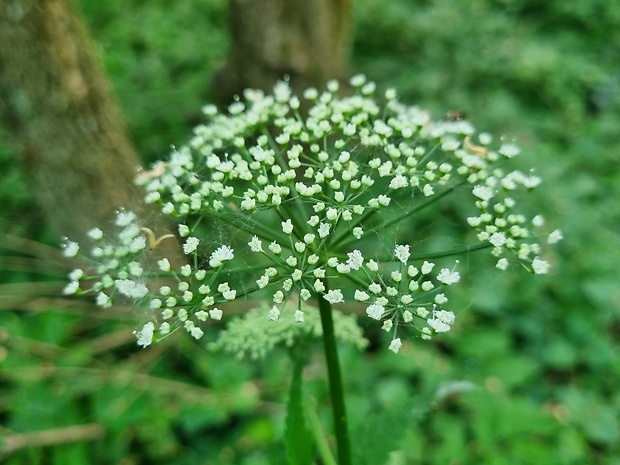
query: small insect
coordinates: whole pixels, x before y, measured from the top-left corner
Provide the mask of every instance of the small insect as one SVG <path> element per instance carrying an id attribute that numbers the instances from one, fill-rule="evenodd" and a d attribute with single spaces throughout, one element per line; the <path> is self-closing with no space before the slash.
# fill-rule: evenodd
<path id="1" fill-rule="evenodd" d="M 466 119 L 466 113 L 462 111 L 452 111 L 448 113 L 443 117 L 444 121 L 460 121 Z"/>
<path id="2" fill-rule="evenodd" d="M 467 135 L 464 140 L 464 145 L 467 150 L 472 153 L 480 157 L 484 157 L 489 152 L 486 148 L 482 146 L 476 145 L 471 141 L 471 136 Z"/>
<path id="3" fill-rule="evenodd" d="M 174 238 L 175 236 L 171 234 L 167 234 L 157 238 L 155 234 L 151 229 L 144 227 L 139 229 L 146 234 L 148 247 L 151 250 L 155 248 L 164 240 L 168 238 Z"/>
<path id="4" fill-rule="evenodd" d="M 462 111 L 452 111 L 446 114 L 443 119 L 445 121 L 460 121 L 466 119 L 466 113 Z"/>
<path id="5" fill-rule="evenodd" d="M 151 170 L 140 170 L 135 177 L 135 181 L 140 185 L 144 184 L 152 179 L 161 177 L 165 169 L 170 165 L 166 162 L 156 162 Z"/>

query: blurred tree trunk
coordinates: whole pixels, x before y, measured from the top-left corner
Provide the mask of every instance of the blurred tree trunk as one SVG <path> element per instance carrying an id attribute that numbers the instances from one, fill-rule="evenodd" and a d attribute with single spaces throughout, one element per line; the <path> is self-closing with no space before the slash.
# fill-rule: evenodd
<path id="1" fill-rule="evenodd" d="M 57 233 L 80 241 L 88 229 L 96 226 L 106 229 L 111 225 L 115 211 L 122 207 L 139 210 L 143 194 L 133 181 L 139 161 L 92 41 L 81 17 L 67 0 L 3 0 L 0 4 L 0 123 L 5 126 L 11 143 L 23 161 L 37 199 L 49 224 Z M 141 210 L 143 218 L 157 217 L 154 212 Z M 154 230 L 162 228 L 146 223 Z M 160 225 L 162 220 L 152 220 Z"/>
<path id="2" fill-rule="evenodd" d="M 230 0 L 232 49 L 227 65 L 216 74 L 215 81 L 216 92 L 221 102 L 229 102 L 234 94 L 240 94 L 247 87 L 271 90 L 276 81 L 288 74 L 293 89 L 298 92 L 310 86 L 320 87 L 331 78 L 343 80 L 348 77 L 347 64 L 350 45 L 351 27 L 351 0 Z"/>

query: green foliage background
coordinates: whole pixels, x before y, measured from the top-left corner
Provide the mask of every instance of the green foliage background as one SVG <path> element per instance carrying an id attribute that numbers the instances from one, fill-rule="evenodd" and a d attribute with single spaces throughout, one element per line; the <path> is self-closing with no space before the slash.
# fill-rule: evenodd
<path id="1" fill-rule="evenodd" d="M 525 150 L 517 162 L 524 171 L 534 166 L 545 181 L 536 200 L 549 221 L 563 230 L 565 239 L 549 259 L 555 261 L 553 274 L 539 280 L 519 272 L 497 275 L 486 256 L 469 257 L 466 266 L 475 272 L 464 284 L 468 291 L 452 302 L 460 317 L 453 332 L 430 343 L 414 341 L 397 357 L 383 347 L 361 354 L 345 347 L 343 361 L 354 444 L 361 464 L 620 464 L 620 272 L 620 3 L 605 1 L 542 2 L 531 0 L 393 0 L 356 0 L 352 71 L 365 73 L 382 87 L 396 87 L 403 101 L 429 108 L 437 118 L 450 111 L 463 110 L 477 127 L 515 139 Z M 6 258 L 2 285 L 0 347 L 0 436 L 94 423 L 105 425 L 105 436 L 86 442 L 22 450 L 5 458 L 7 464 L 285 464 L 283 405 L 292 368 L 285 354 L 276 353 L 263 363 L 242 363 L 209 353 L 185 337 L 142 352 L 134 348 L 127 314 L 105 316 L 82 301 L 74 307 L 49 299 L 39 306 L 28 304 L 28 294 L 39 295 L 41 287 L 17 284 L 41 278 Z M 213 98 L 209 80 L 228 53 L 227 12 L 225 0 L 96 2 L 79 0 L 120 101 L 137 148 L 147 162 L 166 156 L 170 144 L 182 144 L 199 118 L 199 107 Z M 6 146 L 0 143 L 2 226 L 8 232 L 45 241 L 48 235 L 39 220 L 23 173 Z M 318 352 L 306 371 L 308 390 L 317 400 L 324 424 L 329 424 L 321 356 Z M 9 295 L 16 289 L 26 298 L 14 300 Z M 43 283 L 57 288 L 53 276 Z"/>

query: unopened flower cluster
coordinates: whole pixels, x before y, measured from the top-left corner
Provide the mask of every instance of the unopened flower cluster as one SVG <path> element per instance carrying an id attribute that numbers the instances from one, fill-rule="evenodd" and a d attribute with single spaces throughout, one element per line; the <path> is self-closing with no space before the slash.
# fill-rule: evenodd
<path id="1" fill-rule="evenodd" d="M 110 240 L 97 228 L 89 233 L 97 245 L 89 253 L 95 264 L 91 271 L 75 270 L 65 293 L 95 292 L 98 304 L 106 308 L 121 295 L 151 309 L 153 318 L 136 333 L 139 345 L 146 346 L 182 327 L 197 339 L 203 336 L 205 320 L 223 318 L 222 304 L 256 293 L 272 301 L 265 319 L 291 318 L 302 325 L 304 318 L 302 303 L 318 298 L 335 305 L 351 303 L 364 306 L 367 317 L 378 322 L 391 336 L 390 349 L 397 353 L 402 344 L 400 335 L 411 329 L 425 339 L 449 330 L 456 317 L 447 307 L 446 288 L 460 281 L 457 261 L 438 266 L 413 248 L 424 238 L 410 237 L 411 244 L 397 242 L 394 227 L 455 191 L 462 200 L 463 224 L 474 229 L 473 239 L 489 247 L 499 271 L 517 262 L 537 275 L 548 272 L 549 264 L 541 257 L 543 244 L 557 242 L 562 236 L 557 230 L 544 237 L 540 231 L 544 223 L 541 216 L 528 217 L 519 210 L 516 198 L 542 181 L 535 175 L 505 168 L 520 150 L 514 143 L 495 142 L 488 133 L 477 133 L 468 121 L 432 120 L 426 111 L 400 103 L 394 90 L 375 98 L 375 85 L 358 75 L 350 81 L 355 94 L 339 98 L 337 81 L 330 81 L 325 92 L 309 89 L 302 95 L 310 107 L 306 116 L 301 116 L 301 102 L 284 81 L 276 85 L 272 96 L 250 89 L 222 114 L 212 105 L 202 108 L 210 122 L 194 129 L 194 136 L 187 145 L 174 150 L 167 162 L 158 164 L 140 179 L 147 192 L 145 202 L 159 205 L 163 214 L 177 222 L 177 235 L 189 263 L 174 270 L 167 258 L 159 261 L 157 270 L 143 270 L 150 230 L 130 212 L 120 211 L 117 220 L 120 232 Z M 231 226 L 236 242 L 213 243 L 202 234 L 201 221 Z M 174 284 L 150 288 L 149 276 L 174 278 Z M 67 241 L 65 254 L 80 255 L 79 245 Z M 377 249 L 376 243 L 392 245 Z"/>

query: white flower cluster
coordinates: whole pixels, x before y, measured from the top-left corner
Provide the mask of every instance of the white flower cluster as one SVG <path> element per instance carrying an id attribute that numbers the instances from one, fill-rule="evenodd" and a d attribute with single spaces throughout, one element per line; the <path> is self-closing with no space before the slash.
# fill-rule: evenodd
<path id="1" fill-rule="evenodd" d="M 374 98 L 375 85 L 359 75 L 350 80 L 356 94 L 339 98 L 337 82 L 331 81 L 323 94 L 311 88 L 302 95 L 312 104 L 305 117 L 300 114 L 301 100 L 292 94 L 286 82 L 277 83 L 272 96 L 248 89 L 244 102 L 235 102 L 222 114 L 213 105 L 202 108 L 210 123 L 196 127 L 190 143 L 173 151 L 168 162 L 159 164 L 140 180 L 147 191 L 146 202 L 159 205 L 163 214 L 179 222 L 178 234 L 183 250 L 193 264 L 174 271 L 166 259 L 159 262 L 159 271 L 178 280 L 176 289 L 164 286 L 153 292 L 140 279 L 142 261 L 133 258 L 145 249 L 145 239 L 129 213 L 119 214 L 119 226 L 124 227 L 119 247 L 107 246 L 93 256 L 102 260 L 93 289 L 101 293 L 98 302 L 108 306 L 116 293 L 146 303 L 153 309 L 163 309 L 157 323 L 149 322 L 136 335 L 143 346 L 183 325 L 196 339 L 204 334 L 198 325 L 208 317 L 218 319 L 222 313 L 214 305 L 237 298 L 233 285 L 243 285 L 243 294 L 270 289 L 272 305 L 267 318 L 277 320 L 286 301 L 297 299 L 294 321 L 303 322 L 302 302 L 317 296 L 335 305 L 353 299 L 366 304 L 368 317 L 382 321 L 384 330 L 395 334 L 389 348 L 397 353 L 402 343 L 395 333 L 402 325 L 415 327 L 423 338 L 449 330 L 455 315 L 441 306 L 448 301 L 441 288 L 459 282 L 459 272 L 445 268 L 432 275 L 433 262 L 410 263 L 409 245 L 398 244 L 389 260 L 371 257 L 374 242 L 395 244 L 390 228 L 453 191 L 468 186 L 464 209 L 476 208 L 480 213 L 465 220 L 498 259 L 497 267 L 505 270 L 511 261 L 519 261 L 537 274 L 546 273 L 550 265 L 541 258 L 543 250 L 531 228 L 541 228 L 542 218 L 529 219 L 518 211 L 514 191 L 535 188 L 541 179 L 518 171 L 506 172 L 498 166 L 518 155 L 520 150 L 514 143 L 502 143 L 494 149 L 491 135 L 477 133 L 468 121 L 432 121 L 427 111 L 399 103 L 395 91 L 389 89 L 381 99 Z M 234 225 L 248 236 L 236 249 L 245 248 L 238 261 L 231 243 L 214 245 L 204 240 L 195 218 Z M 222 282 L 218 271 L 234 261 L 240 280 L 259 270 L 247 284 Z M 79 292 L 82 275 L 76 271 L 64 292 Z M 208 269 L 199 268 L 197 258 L 209 250 Z M 65 254 L 79 254 L 79 245 L 67 241 Z M 547 239 L 550 244 L 559 240 L 562 234 L 555 230 Z M 259 264 L 249 265 L 246 250 Z M 95 240 L 102 241 L 100 234 L 91 234 Z"/>
<path id="2" fill-rule="evenodd" d="M 95 265 L 87 271 L 76 269 L 69 274 L 70 283 L 63 290 L 64 294 L 96 293 L 96 304 L 102 307 L 109 307 L 120 298 L 128 299 L 153 311 L 155 317 L 143 326 L 141 330 L 135 332 L 139 345 L 145 347 L 182 327 L 196 339 L 200 339 L 204 333 L 199 324 L 209 318 L 220 320 L 224 312 L 214 305 L 236 299 L 236 291 L 230 287 L 229 283 L 218 280 L 218 269 L 223 263 L 234 258 L 233 250 L 224 244 L 210 255 L 208 270 L 195 268 L 187 264 L 174 271 L 168 258 L 157 261 L 158 271 L 144 272 L 144 252 L 153 233 L 147 228 L 141 228 L 138 224 L 136 215 L 132 212 L 120 211 L 117 215 L 116 225 L 120 227 L 120 232 L 109 242 L 100 228 L 94 228 L 87 235 L 97 243 L 90 253 L 90 258 Z M 153 278 L 170 277 L 175 286 L 163 285 L 150 290 L 147 285 Z M 195 254 L 199 241 L 195 237 L 189 237 L 182 248 L 186 254 Z M 72 256 L 80 255 L 78 244 L 67 241 L 64 250 L 65 255 Z"/>
<path id="3" fill-rule="evenodd" d="M 394 256 L 399 263 L 399 268 L 394 270 L 386 277 L 380 273 L 378 263 L 371 259 L 366 262 L 363 270 L 368 282 L 363 288 L 355 290 L 354 299 L 367 304 L 366 313 L 371 319 L 383 321 L 382 330 L 393 333 L 394 337 L 389 348 L 397 353 L 401 346 L 400 338 L 396 338 L 397 330 L 403 326 L 411 326 L 417 329 L 423 339 L 430 339 L 434 333 L 448 332 L 455 319 L 454 313 L 441 308 L 449 300 L 442 291 L 443 287 L 458 283 L 461 275 L 453 269 L 443 268 L 434 277 L 432 272 L 436 264 L 424 260 L 419 268 L 409 263 L 410 254 L 408 245 L 397 245 L 394 250 Z M 360 257 L 359 262 L 360 268 L 364 260 Z"/>

